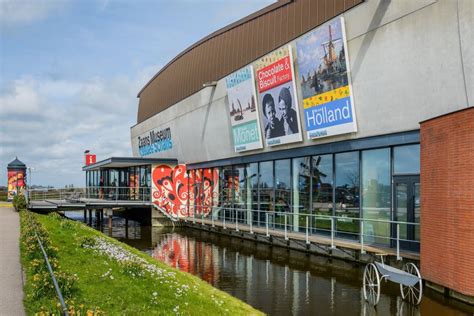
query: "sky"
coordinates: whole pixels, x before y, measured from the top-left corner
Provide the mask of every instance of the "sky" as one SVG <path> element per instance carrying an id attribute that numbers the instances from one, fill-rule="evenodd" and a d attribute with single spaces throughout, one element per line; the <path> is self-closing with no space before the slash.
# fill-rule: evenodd
<path id="1" fill-rule="evenodd" d="M 7 186 L 7 164 L 17 157 L 31 169 L 31 184 L 61 187 L 72 184 L 77 187 L 83 187 L 85 183 L 84 164 L 84 151 L 88 149 L 97 156 L 98 161 L 111 157 L 131 156 L 130 129 L 136 122 L 138 103 L 137 94 L 149 79 L 180 52 L 207 35 L 276 1 L 273 0 L 168 0 L 0 0 L 0 186 Z"/>

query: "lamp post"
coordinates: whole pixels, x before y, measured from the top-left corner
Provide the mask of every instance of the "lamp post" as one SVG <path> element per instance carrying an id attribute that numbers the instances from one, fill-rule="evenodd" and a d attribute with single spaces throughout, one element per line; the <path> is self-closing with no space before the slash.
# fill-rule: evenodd
<path id="1" fill-rule="evenodd" d="M 34 168 L 32 167 L 27 167 L 28 171 L 29 181 L 27 181 L 27 198 L 29 201 L 31 196 L 32 176 L 32 170 L 34 170 Z"/>

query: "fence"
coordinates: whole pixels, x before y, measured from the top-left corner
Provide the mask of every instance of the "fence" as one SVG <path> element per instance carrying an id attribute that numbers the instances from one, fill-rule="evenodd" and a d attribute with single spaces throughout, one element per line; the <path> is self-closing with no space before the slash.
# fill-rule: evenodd
<path id="1" fill-rule="evenodd" d="M 150 201 L 150 187 L 139 187 L 135 188 L 125 187 L 106 187 L 102 186 L 100 187 L 74 188 L 66 189 L 32 189 L 28 190 L 28 201 L 49 200 L 68 200 L 91 199 L 116 200 L 148 201 Z"/>
<path id="2" fill-rule="evenodd" d="M 215 226 L 217 224 L 226 229 L 234 229 L 238 231 L 244 228 L 252 234 L 257 228 L 268 236 L 274 231 L 283 232 L 286 240 L 290 234 L 295 234 L 308 243 L 311 236 L 320 236 L 330 239 L 331 247 L 335 247 L 335 240 L 349 241 L 360 244 L 361 252 L 364 253 L 367 246 L 391 247 L 396 249 L 397 259 L 400 259 L 400 250 L 405 250 L 418 252 L 420 243 L 419 236 L 419 223 L 343 216 L 330 216 L 326 215 L 268 211 L 221 207 L 208 207 L 209 213 L 203 212 L 207 206 L 188 206 L 188 212 L 181 220 Z M 202 212 L 193 212 L 197 209 Z"/>

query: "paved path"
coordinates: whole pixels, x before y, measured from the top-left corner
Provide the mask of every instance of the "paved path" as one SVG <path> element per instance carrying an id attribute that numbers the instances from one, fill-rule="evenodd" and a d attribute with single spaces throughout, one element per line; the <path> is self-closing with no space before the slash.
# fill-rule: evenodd
<path id="1" fill-rule="evenodd" d="M 2 203 L 0 206 L 0 315 L 16 316 L 17 315 L 25 315 L 23 304 L 23 297 L 22 274 L 20 259 L 19 238 L 20 233 L 19 214 L 11 207 L 7 207 Z"/>

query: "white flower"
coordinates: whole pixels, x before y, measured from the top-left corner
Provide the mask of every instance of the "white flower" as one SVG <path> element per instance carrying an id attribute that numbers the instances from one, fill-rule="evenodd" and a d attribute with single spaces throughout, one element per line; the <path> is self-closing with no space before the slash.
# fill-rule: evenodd
<path id="1" fill-rule="evenodd" d="M 157 292 L 153 292 L 153 296 L 157 296 L 158 293 Z"/>

